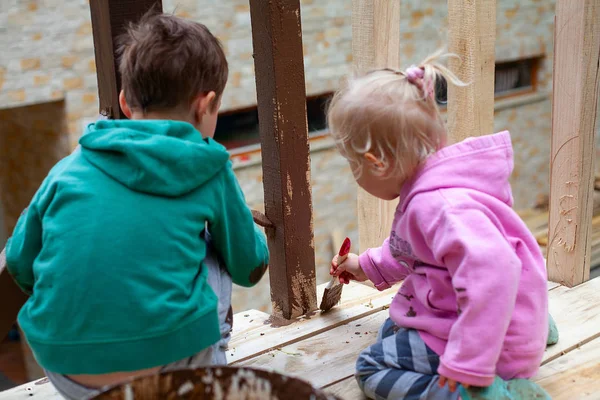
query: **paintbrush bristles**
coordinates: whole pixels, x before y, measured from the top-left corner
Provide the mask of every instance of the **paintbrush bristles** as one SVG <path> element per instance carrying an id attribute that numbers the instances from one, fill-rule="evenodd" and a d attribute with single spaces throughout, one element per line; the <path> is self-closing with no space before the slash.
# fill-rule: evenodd
<path id="1" fill-rule="evenodd" d="M 324 312 L 328 311 L 340 302 L 343 286 L 338 277 L 333 276 L 324 291 L 323 297 L 319 308 Z M 351 246 L 350 238 L 346 238 L 343 243 L 338 253 L 337 262 L 338 267 L 347 259 Z M 335 240 L 331 241 L 335 243 Z"/>
<path id="2" fill-rule="evenodd" d="M 333 285 L 325 289 L 323 297 L 321 303 L 319 307 L 322 312 L 328 311 L 340 302 L 343 286 L 338 279 L 332 279 Z"/>

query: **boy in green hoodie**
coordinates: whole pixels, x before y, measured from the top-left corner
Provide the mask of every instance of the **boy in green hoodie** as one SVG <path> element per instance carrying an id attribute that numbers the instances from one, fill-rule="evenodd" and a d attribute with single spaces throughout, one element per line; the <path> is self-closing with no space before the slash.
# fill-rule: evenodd
<path id="1" fill-rule="evenodd" d="M 178 367 L 223 364 L 231 323 L 231 282 L 250 288 L 259 281 L 268 266 L 268 251 L 263 233 L 255 226 L 225 149 L 213 140 L 220 100 L 227 80 L 228 65 L 219 41 L 201 24 L 164 14 L 147 14 L 139 23 L 130 25 L 122 38 L 120 64 L 122 87 L 120 106 L 129 120 L 103 120 L 90 125 L 80 139 L 80 147 L 53 168 L 22 215 L 6 248 L 8 270 L 29 298 L 17 317 L 39 364 L 46 370 L 51 381 L 65 397 L 76 399 L 92 396 L 98 389 L 134 376 Z"/>

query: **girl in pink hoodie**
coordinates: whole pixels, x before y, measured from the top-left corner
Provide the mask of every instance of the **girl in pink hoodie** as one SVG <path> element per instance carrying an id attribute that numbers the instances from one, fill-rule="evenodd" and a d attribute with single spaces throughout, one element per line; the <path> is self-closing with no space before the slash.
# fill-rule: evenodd
<path id="1" fill-rule="evenodd" d="M 358 184 L 372 195 L 385 200 L 400 199 L 389 238 L 378 248 L 369 249 L 359 256 L 351 255 L 340 266 L 334 257 L 331 273 L 337 277 L 345 271 L 358 281 L 371 280 L 380 291 L 405 280 L 390 306 L 390 318 L 381 328 L 377 342 L 362 352 L 358 359 L 356 377 L 361 388 L 368 397 L 378 399 L 506 399 L 547 398 L 543 390 L 529 380 L 538 370 L 546 345 L 549 323 L 545 262 L 536 240 L 512 208 L 512 197 L 509 179 L 513 166 L 513 154 L 509 132 L 468 139 L 460 143 L 446 146 L 447 132 L 435 99 L 434 88 L 442 76 L 451 84 L 464 85 L 433 56 L 419 66 L 401 72 L 383 68 L 352 80 L 335 95 L 329 110 L 329 127 L 341 153 L 349 162 Z"/>

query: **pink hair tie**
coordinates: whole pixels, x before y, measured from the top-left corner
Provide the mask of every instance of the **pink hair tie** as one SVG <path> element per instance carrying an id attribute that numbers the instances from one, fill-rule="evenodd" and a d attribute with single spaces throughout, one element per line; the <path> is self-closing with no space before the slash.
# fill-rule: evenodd
<path id="1" fill-rule="evenodd" d="M 417 84 L 417 80 L 419 79 L 423 79 L 424 75 L 424 71 L 420 68 L 415 66 L 412 66 L 407 69 L 405 73 L 406 77 L 410 83 L 415 84 Z"/>

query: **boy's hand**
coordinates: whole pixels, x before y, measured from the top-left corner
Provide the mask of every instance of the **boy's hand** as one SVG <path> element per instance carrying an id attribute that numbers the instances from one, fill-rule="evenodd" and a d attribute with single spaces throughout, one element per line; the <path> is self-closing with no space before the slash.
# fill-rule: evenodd
<path id="1" fill-rule="evenodd" d="M 440 376 L 439 385 L 440 388 L 443 388 L 447 382 L 450 391 L 453 393 L 456 391 L 458 384 L 462 385 L 465 389 L 469 389 L 470 385 L 461 383 L 445 377 L 444 376 Z"/>
<path id="2" fill-rule="evenodd" d="M 339 277 L 341 283 L 348 284 L 350 279 L 362 282 L 368 280 L 368 278 L 362 269 L 359 262 L 359 256 L 355 254 L 350 253 L 345 261 L 340 265 L 338 265 L 338 254 L 334 257 L 331 264 L 330 275 L 334 276 Z"/>

